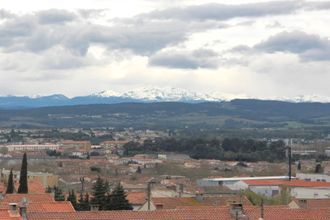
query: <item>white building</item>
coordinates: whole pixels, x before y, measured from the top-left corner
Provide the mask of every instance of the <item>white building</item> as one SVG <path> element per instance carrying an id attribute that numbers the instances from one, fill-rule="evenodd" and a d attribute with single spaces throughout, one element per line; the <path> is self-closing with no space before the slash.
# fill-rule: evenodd
<path id="1" fill-rule="evenodd" d="M 241 185 L 243 183 L 239 183 L 240 181 L 251 180 L 286 180 L 290 178 L 287 176 L 266 176 L 262 177 L 242 177 L 222 178 L 206 178 L 198 180 L 197 181 L 198 186 L 202 187 L 217 186 L 225 186 L 233 190 L 237 189 L 238 190 L 245 186 L 243 185 L 245 184 Z"/>
<path id="2" fill-rule="evenodd" d="M 306 173 L 297 173 L 296 176 L 297 179 L 309 181 L 317 181 L 326 182 L 330 182 L 330 176 L 325 174 Z"/>
<path id="3" fill-rule="evenodd" d="M 6 145 L 6 146 L 9 152 L 16 151 L 32 151 L 49 150 L 59 150 L 60 146 L 59 145 L 51 144 L 20 144 L 18 145 Z"/>

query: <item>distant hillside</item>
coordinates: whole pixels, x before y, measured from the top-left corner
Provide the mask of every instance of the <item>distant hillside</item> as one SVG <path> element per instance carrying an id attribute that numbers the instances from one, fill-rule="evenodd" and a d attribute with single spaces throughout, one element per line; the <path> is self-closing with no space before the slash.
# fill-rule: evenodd
<path id="1" fill-rule="evenodd" d="M 314 103 L 293 103 L 277 101 L 245 100 L 235 100 L 227 102 L 215 102 L 193 103 L 171 102 L 145 103 L 123 103 L 117 104 L 83 105 L 12 110 L 0 110 L 0 123 L 2 127 L 111 127 L 122 128 L 127 127 L 157 129 L 257 129 L 263 130 L 278 129 L 286 132 L 291 132 L 294 128 L 308 133 L 311 128 L 314 133 L 321 132 L 325 134 L 330 133 L 330 104 Z"/>
<path id="2" fill-rule="evenodd" d="M 221 93 L 217 92 L 213 93 L 202 93 L 189 91 L 177 88 L 165 88 L 147 87 L 145 88 L 140 88 L 133 90 L 122 92 L 118 92 L 109 90 L 89 95 L 69 98 L 61 94 L 57 94 L 48 96 L 38 96 L 34 97 L 22 96 L 0 96 L 0 109 L 12 109 L 33 108 L 57 106 L 91 105 L 92 104 L 113 104 L 134 102 L 135 103 L 173 102 L 195 103 L 212 102 L 218 102 L 229 101 L 235 99 L 249 98 L 245 94 L 238 95 Z M 286 101 L 294 103 L 315 102 L 330 103 L 330 99 L 327 97 L 313 95 L 311 96 L 299 96 L 291 99 L 285 98 L 275 98 L 271 100 L 277 100 Z"/>

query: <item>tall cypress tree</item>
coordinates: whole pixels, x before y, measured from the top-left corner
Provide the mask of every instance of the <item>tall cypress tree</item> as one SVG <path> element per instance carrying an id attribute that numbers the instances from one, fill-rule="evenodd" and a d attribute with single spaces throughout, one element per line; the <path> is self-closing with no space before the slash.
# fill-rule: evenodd
<path id="1" fill-rule="evenodd" d="M 112 210 L 132 210 L 133 208 L 131 204 L 128 201 L 126 197 L 127 196 L 121 184 L 119 183 L 113 191 L 110 196 L 109 201 L 111 205 L 109 205 L 109 209 Z"/>
<path id="2" fill-rule="evenodd" d="M 28 184 L 27 167 L 27 157 L 26 153 L 24 153 L 22 161 L 22 164 L 20 174 L 19 187 L 17 192 L 23 194 L 29 193 L 28 192 Z"/>
<path id="3" fill-rule="evenodd" d="M 13 173 L 11 168 L 9 176 L 8 181 L 6 192 L 6 194 L 10 194 L 14 193 L 14 188 Z"/>

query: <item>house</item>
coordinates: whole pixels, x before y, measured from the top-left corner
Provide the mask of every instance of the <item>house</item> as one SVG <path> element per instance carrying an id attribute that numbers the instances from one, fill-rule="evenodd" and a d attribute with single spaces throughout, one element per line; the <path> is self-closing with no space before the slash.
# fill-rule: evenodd
<path id="1" fill-rule="evenodd" d="M 69 140 L 65 140 L 63 141 L 62 141 L 60 146 L 61 150 L 68 152 L 76 151 L 80 151 L 87 152 L 91 150 L 91 142 L 89 141 L 79 141 Z"/>
<path id="2" fill-rule="evenodd" d="M 311 173 L 297 173 L 296 176 L 297 179 L 308 181 L 317 181 L 326 182 L 330 182 L 330 176 L 325 174 Z"/>
<path id="3" fill-rule="evenodd" d="M 261 177 L 242 177 L 222 178 L 206 178 L 197 180 L 197 182 L 198 186 L 203 187 L 221 186 L 225 186 L 233 190 L 235 190 L 240 189 L 238 188 L 240 187 L 235 185 L 241 181 L 250 180 L 286 180 L 290 178 L 287 176 L 263 176 Z"/>
<path id="4" fill-rule="evenodd" d="M 31 181 L 37 181 L 41 182 L 41 183 L 44 188 L 49 186 L 52 187 L 56 186 L 58 185 L 59 177 L 58 175 L 55 175 L 51 173 L 36 172 L 32 172 L 28 171 L 28 180 Z M 8 180 L 10 172 L 10 170 L 6 170 L 3 168 L 0 172 L 0 177 L 1 181 L 5 182 Z M 18 181 L 20 176 L 20 171 L 13 171 L 13 173 L 14 181 Z"/>
<path id="5" fill-rule="evenodd" d="M 289 190 L 289 192 L 293 197 L 301 199 L 303 198 L 307 199 L 316 198 L 330 198 L 330 182 L 316 182 L 301 180 L 290 180 L 292 181 L 284 180 L 246 180 L 241 182 L 240 186 L 242 186 L 241 190 L 248 189 L 254 192 L 265 196 L 270 197 L 277 195 L 283 190 Z"/>
<path id="6" fill-rule="evenodd" d="M 60 146 L 55 144 L 16 144 L 18 145 L 10 144 L 12 145 L 8 145 L 4 146 L 7 147 L 8 151 L 8 152 L 27 151 L 32 151 L 49 150 L 59 150 Z"/>

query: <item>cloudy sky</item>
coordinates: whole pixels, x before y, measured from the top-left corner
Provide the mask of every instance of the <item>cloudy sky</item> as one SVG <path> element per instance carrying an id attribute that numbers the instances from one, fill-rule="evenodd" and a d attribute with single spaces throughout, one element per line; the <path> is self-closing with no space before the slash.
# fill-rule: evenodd
<path id="1" fill-rule="evenodd" d="M 175 87 L 193 91 L 210 93 L 215 92 L 261 98 L 274 97 L 294 97 L 298 95 L 317 95 L 330 97 L 330 1 L 280 0 L 276 1 L 258 0 L 133 0 L 31 0 L 27 1 L 11 0 L 0 0 L 0 95 L 42 95 L 60 93 L 70 96 L 91 94 L 104 90 L 123 91 L 145 86 L 168 87 Z"/>

